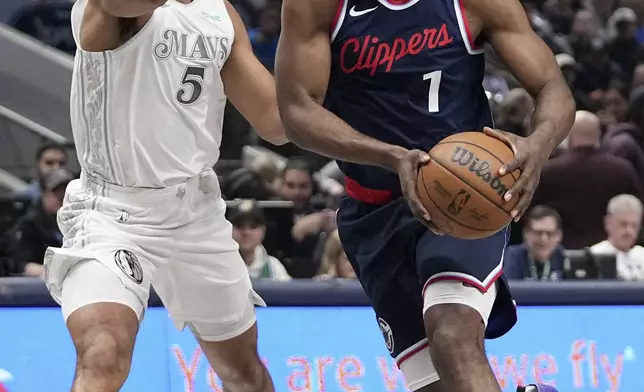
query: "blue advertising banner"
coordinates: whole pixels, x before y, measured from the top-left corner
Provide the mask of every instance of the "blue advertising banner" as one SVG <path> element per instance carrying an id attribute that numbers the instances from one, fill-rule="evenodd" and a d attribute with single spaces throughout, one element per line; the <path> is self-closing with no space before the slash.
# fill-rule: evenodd
<path id="1" fill-rule="evenodd" d="M 561 392 L 640 392 L 644 391 L 644 322 L 644 306 L 577 306 L 519 308 L 520 323 L 507 335 L 500 339 L 488 342 L 488 357 L 504 392 L 515 392 L 516 385 L 536 381 L 557 386 Z M 260 353 L 274 379 L 278 392 L 407 391 L 402 376 L 389 356 L 371 309 L 364 307 L 275 307 L 258 310 L 260 334 Z M 75 353 L 58 308 L 0 308 L 0 392 L 68 392 L 73 375 Z M 135 352 L 131 374 L 123 392 L 191 392 L 222 391 L 220 382 L 208 364 L 189 332 L 176 332 L 163 308 L 150 308 L 142 325 Z"/>

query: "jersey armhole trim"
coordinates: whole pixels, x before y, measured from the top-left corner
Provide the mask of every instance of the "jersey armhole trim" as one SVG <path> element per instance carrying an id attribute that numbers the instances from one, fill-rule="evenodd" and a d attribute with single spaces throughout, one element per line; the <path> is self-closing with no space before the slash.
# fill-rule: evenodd
<path id="1" fill-rule="evenodd" d="M 462 39 L 467 50 L 470 55 L 476 55 L 484 53 L 484 48 L 477 45 L 473 36 L 472 36 L 468 21 L 466 16 L 465 9 L 463 5 L 461 0 L 454 0 L 454 8 L 458 23 L 458 24 Z"/>
<path id="2" fill-rule="evenodd" d="M 336 14 L 333 21 L 330 26 L 331 36 L 331 42 L 333 42 L 337 36 L 341 28 L 345 18 L 348 0 L 340 0 L 337 9 Z"/>

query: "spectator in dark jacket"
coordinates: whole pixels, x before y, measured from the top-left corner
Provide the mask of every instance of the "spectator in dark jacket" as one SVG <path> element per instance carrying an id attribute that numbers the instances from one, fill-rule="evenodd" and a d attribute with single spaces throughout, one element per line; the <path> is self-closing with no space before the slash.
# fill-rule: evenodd
<path id="1" fill-rule="evenodd" d="M 56 214 L 62 205 L 66 187 L 73 178 L 72 174 L 64 169 L 60 168 L 52 171 L 43 179 L 43 193 L 40 202 L 33 207 L 28 214 L 18 222 L 16 228 L 12 231 L 14 243 L 13 248 L 15 261 L 17 265 L 17 272 L 29 276 L 44 277 L 43 258 L 48 246 L 58 247 L 62 246 L 62 235 L 58 228 L 56 221 Z"/>
<path id="2" fill-rule="evenodd" d="M 523 233 L 524 243 L 507 247 L 504 256 L 504 273 L 508 279 L 517 280 L 559 280 L 563 278 L 565 254 L 560 244 L 562 238 L 561 223 L 561 217 L 554 209 L 544 206 L 536 206 L 527 214 Z"/>
<path id="3" fill-rule="evenodd" d="M 603 148 L 615 156 L 620 157 L 628 161 L 639 175 L 640 182 L 644 184 L 644 134 L 643 130 L 644 122 L 644 86 L 635 90 L 631 95 L 631 103 L 628 115 L 629 122 L 625 123 L 617 124 L 609 128 L 602 141 Z"/>
<path id="4" fill-rule="evenodd" d="M 623 193 L 636 195 L 642 199 L 642 187 L 635 171 L 627 161 L 599 150 L 601 133 L 599 118 L 590 112 L 579 111 L 568 139 L 569 148 L 567 152 L 548 161 L 543 169 L 539 186 L 533 198 L 533 205 L 548 205 L 561 213 L 563 220 L 563 246 L 568 249 L 578 249 L 590 246 L 604 239 L 603 218 L 606 206 L 611 198 Z"/>

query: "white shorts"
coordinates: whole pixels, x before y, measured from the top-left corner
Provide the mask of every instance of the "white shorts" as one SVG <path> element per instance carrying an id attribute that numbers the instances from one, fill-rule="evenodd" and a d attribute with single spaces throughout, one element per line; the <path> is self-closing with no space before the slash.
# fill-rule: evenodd
<path id="1" fill-rule="evenodd" d="M 497 295 L 497 285 L 493 284 L 485 294 L 476 288 L 463 285 L 462 281 L 446 280 L 433 283 L 427 286 L 423 296 L 424 303 L 423 314 L 432 306 L 442 304 L 460 304 L 469 306 L 479 312 L 486 327 Z M 437 382 L 440 378 L 431 358 L 427 339 L 423 339 L 399 354 L 396 360 L 404 376 L 410 390 L 415 391 L 427 385 Z"/>
<path id="2" fill-rule="evenodd" d="M 154 288 L 168 310 L 177 328 L 182 329 L 187 325 L 202 339 L 215 341 L 229 339 L 246 331 L 255 322 L 254 305 L 266 306 L 264 302 L 253 290 L 247 269 L 238 251 L 238 245 L 232 238 L 232 226 L 225 218 L 225 202 L 221 199 L 217 178 L 212 170 L 208 170 L 181 184 L 161 189 L 147 189 L 120 187 L 91 178 L 83 173 L 80 180 L 74 180 L 68 186 L 62 208 L 58 211 L 58 223 L 64 238 L 62 248 L 48 248 L 45 257 L 46 284 L 53 297 L 62 307 L 65 320 L 77 309 L 97 302 L 118 302 L 133 308 L 141 321 L 149 299 L 150 285 Z"/>

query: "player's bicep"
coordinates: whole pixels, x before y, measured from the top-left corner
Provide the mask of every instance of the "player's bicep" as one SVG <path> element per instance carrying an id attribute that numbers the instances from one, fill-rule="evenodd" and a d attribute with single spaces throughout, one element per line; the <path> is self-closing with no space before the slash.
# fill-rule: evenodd
<path id="1" fill-rule="evenodd" d="M 254 55 L 251 44 L 243 22 L 233 6 L 226 2 L 227 9 L 235 29 L 235 38 L 231 52 L 221 71 L 221 75 L 226 95 L 233 105 L 255 126 L 266 111 L 275 105 L 275 91 L 274 82 L 271 74 Z"/>
<path id="2" fill-rule="evenodd" d="M 518 0 L 486 0 L 479 3 L 476 13 L 483 23 L 483 31 L 499 56 L 511 72 L 515 76 L 528 92 L 535 96 L 548 81 L 562 77 L 551 50 L 533 30 L 523 8 Z"/>
<path id="3" fill-rule="evenodd" d="M 276 80 L 278 104 L 282 112 L 290 107 L 303 105 L 314 102 L 321 104 L 324 99 L 329 80 L 331 61 L 330 36 L 330 27 L 333 16 L 330 16 L 333 11 L 329 6 L 329 1 L 319 0 L 284 0 L 282 14 L 282 30 L 278 46 L 276 61 Z"/>

